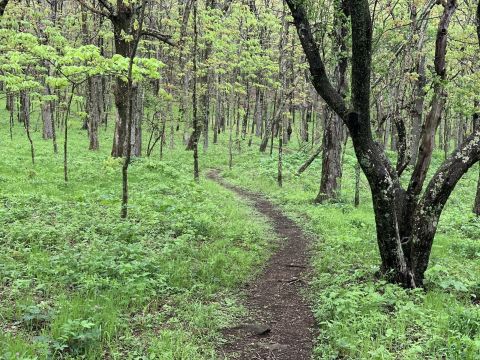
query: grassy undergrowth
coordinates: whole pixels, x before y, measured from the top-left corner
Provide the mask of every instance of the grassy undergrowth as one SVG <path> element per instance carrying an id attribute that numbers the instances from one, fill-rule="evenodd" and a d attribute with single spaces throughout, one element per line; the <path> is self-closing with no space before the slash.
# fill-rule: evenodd
<path id="1" fill-rule="evenodd" d="M 442 216 L 435 242 L 426 281 L 427 291 L 407 291 L 374 278 L 380 262 L 376 241 L 373 214 L 367 181 L 362 177 L 361 188 L 361 204 L 359 208 L 353 208 L 355 159 L 350 147 L 345 154 L 342 196 L 338 202 L 324 205 L 314 205 L 313 200 L 318 190 L 320 170 L 319 160 L 299 178 L 294 174 L 308 155 L 291 151 L 284 156 L 284 186 L 280 189 L 276 184 L 277 164 L 275 156 L 259 155 L 256 148 L 236 156 L 234 169 L 223 173 L 231 181 L 267 194 L 314 234 L 320 235 L 314 246 L 314 274 L 311 296 L 317 321 L 320 329 L 314 357 L 320 359 L 480 359 L 480 220 L 471 214 L 479 168 L 472 169 L 461 181 L 452 195 Z M 434 158 L 432 168 L 436 168 L 443 161 L 439 152 Z"/>
<path id="2" fill-rule="evenodd" d="M 193 182 L 190 157 L 180 145 L 163 160 L 144 158 L 134 160 L 130 172 L 130 217 L 125 221 L 119 219 L 121 191 L 121 162 L 109 157 L 112 130 L 101 132 L 101 152 L 89 152 L 85 133 L 76 122 L 72 123 L 70 134 L 70 182 L 64 184 L 62 154 L 53 155 L 51 141 L 40 140 L 39 132 L 35 132 L 36 165 L 31 164 L 28 142 L 21 126 L 16 123 L 13 141 L 9 139 L 8 128 L 2 118 L 0 138 L 0 298 L 0 359 L 216 359 L 215 347 L 222 341 L 218 331 L 229 324 L 243 312 L 236 295 L 238 286 L 251 276 L 268 255 L 272 242 L 268 225 L 255 215 L 230 192 L 210 181 Z"/>
<path id="3" fill-rule="evenodd" d="M 110 158 L 111 130 L 101 132 L 101 152 L 89 152 L 86 135 L 74 121 L 71 128 L 70 183 L 63 183 L 61 155 L 52 155 L 51 144 L 34 135 L 37 152 L 36 166 L 31 165 L 27 140 L 20 126 L 16 126 L 12 143 L 3 124 L 0 134 L 0 353 L 6 359 L 88 358 L 137 359 L 212 359 L 220 357 L 214 350 L 221 342 L 220 330 L 243 312 L 237 297 L 237 287 L 251 276 L 268 255 L 271 242 L 270 227 L 228 191 L 205 179 L 196 185 L 192 180 L 192 153 L 184 151 L 179 140 L 175 149 L 166 149 L 163 161 L 156 157 L 136 159 L 131 166 L 130 217 L 128 221 L 119 220 L 121 182 L 119 162 Z M 276 186 L 277 160 L 243 144 L 240 154 L 235 147 L 233 169 L 228 171 L 228 151 L 223 134 L 220 145 L 211 145 L 207 154 L 200 153 L 201 169 L 220 168 L 227 180 L 264 193 L 278 203 L 319 239 L 313 246 L 314 271 L 310 295 L 320 330 L 314 354 L 315 359 L 480 359 L 480 221 L 470 214 L 478 173 L 477 167 L 464 177 L 451 197 L 441 219 L 426 280 L 427 291 L 407 291 L 376 279 L 379 261 L 370 196 L 366 180 L 362 178 L 360 208 L 352 207 L 355 159 L 350 148 L 345 152 L 342 197 L 336 203 L 314 205 L 320 171 L 318 159 L 300 178 L 293 174 L 308 154 L 296 151 L 295 144 L 284 156 L 284 188 Z M 440 164 L 443 155 L 435 153 L 433 169 Z"/>

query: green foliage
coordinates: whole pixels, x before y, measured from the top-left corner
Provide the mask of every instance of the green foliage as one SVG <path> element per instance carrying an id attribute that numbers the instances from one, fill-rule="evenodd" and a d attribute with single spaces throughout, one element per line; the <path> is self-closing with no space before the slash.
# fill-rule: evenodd
<path id="1" fill-rule="evenodd" d="M 319 328 L 314 359 L 476 359 L 480 357 L 479 301 L 480 297 L 480 270 L 478 266 L 479 246 L 478 220 L 470 213 L 478 177 L 476 167 L 458 184 L 441 218 L 426 279 L 427 290 L 406 290 L 377 279 L 380 261 L 376 242 L 375 225 L 367 180 L 361 175 L 361 207 L 353 208 L 355 159 L 350 143 L 344 157 L 342 197 L 334 203 L 313 206 L 312 201 L 318 190 L 319 160 L 299 177 L 294 174 L 308 155 L 298 151 L 284 153 L 284 188 L 276 187 L 277 163 L 275 157 L 259 155 L 256 148 L 235 156 L 235 168 L 224 173 L 230 181 L 263 191 L 320 238 L 314 245 L 313 263 L 315 268 L 310 294 Z M 443 161 L 441 153 L 435 153 L 431 172 Z"/>
<path id="2" fill-rule="evenodd" d="M 13 359 L 81 358 L 102 359 L 106 356 L 117 358 L 206 359 L 215 359 L 214 347 L 220 343 L 219 330 L 231 323 L 242 312 L 234 293 L 239 285 L 254 274 L 254 266 L 264 261 L 271 238 L 266 224 L 252 216 L 248 207 L 239 203 L 232 193 L 211 182 L 195 183 L 191 177 L 189 155 L 181 150 L 167 153 L 164 161 L 151 158 L 135 159 L 131 165 L 130 180 L 130 218 L 122 221 L 119 216 L 121 195 L 120 178 L 121 160 L 109 158 L 107 145 L 99 152 L 89 152 L 78 120 L 73 119 L 72 127 L 71 183 L 65 184 L 62 179 L 62 158 L 51 153 L 51 144 L 40 139 L 41 134 L 33 132 L 37 147 L 37 161 L 34 169 L 29 161 L 29 155 L 20 126 L 14 126 L 14 141 L 1 141 L 0 148 L 4 156 L 0 162 L 1 183 L 0 192 L 0 302 L 0 358 Z M 100 134 L 102 144 L 109 144 L 111 128 Z M 2 122 L 1 138 L 7 138 L 6 128 Z"/>

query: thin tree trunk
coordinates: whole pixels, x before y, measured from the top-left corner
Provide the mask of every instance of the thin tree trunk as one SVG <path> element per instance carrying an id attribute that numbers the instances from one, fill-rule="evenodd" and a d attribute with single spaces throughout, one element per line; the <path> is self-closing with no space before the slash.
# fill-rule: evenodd
<path id="1" fill-rule="evenodd" d="M 354 206 L 357 207 L 360 205 L 360 174 L 361 168 L 359 162 L 357 162 L 355 166 L 355 191 L 354 202 Z"/>
<path id="2" fill-rule="evenodd" d="M 476 216 L 480 216 L 480 163 L 479 166 L 479 175 L 477 183 L 477 188 L 475 200 L 473 211 Z"/>
<path id="3" fill-rule="evenodd" d="M 30 131 L 30 98 L 27 92 L 24 90 L 20 92 L 20 118 L 24 125 L 27 137 L 30 145 L 32 165 L 36 164 L 35 163 L 35 150 L 33 142 Z"/>
<path id="4" fill-rule="evenodd" d="M 75 89 L 75 85 L 73 84 L 72 86 L 70 95 L 68 99 L 66 113 L 65 111 L 64 124 L 64 160 L 64 181 L 68 183 L 68 122 L 70 113 L 71 105 L 73 98 Z"/>
<path id="5" fill-rule="evenodd" d="M 193 144 L 194 175 L 194 179 L 197 183 L 199 180 L 198 149 L 198 138 L 199 134 L 197 112 L 197 62 L 198 42 L 197 5 L 198 7 L 197 0 L 194 0 L 193 7 L 194 35 L 193 58 L 193 92 L 192 96 L 193 108 L 193 126 L 194 130 L 192 135 L 193 139 L 192 146 Z"/>

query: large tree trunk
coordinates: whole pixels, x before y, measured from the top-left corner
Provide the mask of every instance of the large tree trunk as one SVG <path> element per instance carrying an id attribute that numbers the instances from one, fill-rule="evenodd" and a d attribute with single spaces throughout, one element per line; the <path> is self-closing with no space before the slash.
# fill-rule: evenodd
<path id="1" fill-rule="evenodd" d="M 477 183 L 477 188 L 473 211 L 476 216 L 480 216 L 480 172 L 479 170 L 479 175 Z M 475 113 L 473 117 L 473 121 L 474 131 L 478 131 L 480 128 L 480 115 L 479 113 Z M 478 7 L 479 11 L 479 15 L 478 16 L 480 21 L 480 2 Z M 479 42 L 480 40 L 480 31 L 479 33 Z M 477 102 L 476 106 L 480 105 Z M 479 24 L 479 31 L 480 29 L 480 23 Z M 480 166 L 479 169 L 480 171 Z"/>
<path id="2" fill-rule="evenodd" d="M 123 149 L 125 152 L 129 143 L 130 144 L 131 150 L 131 155 L 137 157 L 141 156 L 142 148 L 142 132 L 141 127 L 143 115 L 143 88 L 140 86 L 133 86 L 130 90 L 132 101 L 132 125 L 130 141 L 127 141 L 127 137 L 123 137 L 123 144 L 120 144 L 121 140 L 120 133 L 118 127 L 121 126 L 122 120 L 120 119 L 120 115 L 117 111 L 117 118 L 115 127 L 113 148 L 118 149 Z M 125 156 L 126 152 L 120 155 L 118 156 Z M 127 132 L 129 130 L 127 125 Z"/>
<path id="3" fill-rule="evenodd" d="M 115 131 L 113 144 L 111 153 L 112 157 L 121 157 L 126 155 L 128 111 L 128 83 L 119 77 L 115 78 L 115 84 L 114 95 L 117 112 L 117 120 L 115 126 Z M 130 58 L 131 51 L 130 46 L 125 37 L 126 34 L 131 34 L 131 30 L 130 28 L 134 14 L 133 9 L 125 3 L 118 3 L 117 8 L 117 16 L 111 18 L 113 26 L 114 32 L 115 53 L 120 55 L 126 58 Z"/>
<path id="4" fill-rule="evenodd" d="M 480 160 L 480 132 L 477 128 L 443 164 L 429 183 L 422 197 L 418 200 L 430 162 L 432 138 L 444 102 L 443 89 L 438 83 L 432 102 L 432 106 L 422 135 L 420 153 L 408 190 L 408 196 L 400 184 L 397 171 L 393 168 L 381 147 L 373 140 L 370 118 L 370 93 L 372 24 L 370 16 L 369 4 L 367 0 L 349 0 L 352 31 L 352 106 L 348 106 L 340 94 L 330 83 L 318 46 L 314 39 L 310 25 L 303 5 L 293 0 L 286 0 L 292 14 L 312 75 L 311 80 L 317 92 L 347 125 L 359 163 L 369 183 L 371 191 L 377 231 L 377 240 L 382 261 L 381 270 L 389 280 L 410 287 L 422 286 L 424 273 L 428 265 L 429 257 L 439 218 L 447 200 L 459 180 L 471 166 Z M 457 5 L 455 0 L 449 0 L 443 4 L 444 10 L 438 26 L 435 59 L 435 70 L 441 78 L 446 75 L 445 58 L 448 25 Z"/>

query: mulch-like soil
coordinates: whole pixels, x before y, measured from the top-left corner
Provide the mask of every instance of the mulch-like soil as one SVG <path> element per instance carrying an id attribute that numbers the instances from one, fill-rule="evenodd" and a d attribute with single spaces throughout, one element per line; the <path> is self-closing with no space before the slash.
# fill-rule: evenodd
<path id="1" fill-rule="evenodd" d="M 225 358 L 254 360 L 259 359 L 297 360 L 310 359 L 312 354 L 314 334 L 314 318 L 308 303 L 302 295 L 302 290 L 307 286 L 306 279 L 308 275 L 309 259 L 308 248 L 309 238 L 296 223 L 284 215 L 279 208 L 260 195 L 233 185 L 223 180 L 217 171 L 210 171 L 208 177 L 253 203 L 255 209 L 272 223 L 275 234 L 281 240 L 279 249 L 272 255 L 261 274 L 246 285 L 246 300 L 244 304 L 248 311 L 250 317 L 231 329 L 226 329 L 224 333 L 228 343 L 219 351 Z"/>

